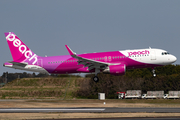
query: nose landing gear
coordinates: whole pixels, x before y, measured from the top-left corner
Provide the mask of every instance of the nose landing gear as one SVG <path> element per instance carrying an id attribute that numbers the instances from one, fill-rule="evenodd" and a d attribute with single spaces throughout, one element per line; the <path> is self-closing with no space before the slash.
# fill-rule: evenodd
<path id="1" fill-rule="evenodd" d="M 155 69 L 153 68 L 152 67 L 152 72 L 154 77 L 156 77 Z"/>

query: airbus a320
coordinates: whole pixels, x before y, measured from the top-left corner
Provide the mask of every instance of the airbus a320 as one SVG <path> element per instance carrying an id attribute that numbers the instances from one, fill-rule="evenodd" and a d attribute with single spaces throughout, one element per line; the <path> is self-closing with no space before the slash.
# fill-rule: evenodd
<path id="1" fill-rule="evenodd" d="M 174 63 L 177 59 L 174 55 L 169 54 L 167 51 L 160 49 L 154 49 L 150 48 L 146 49 L 141 49 L 129 50 L 117 51 L 103 52 L 95 53 L 77 54 L 70 49 L 67 45 L 65 45 L 70 55 L 41 57 L 37 55 L 28 48 L 13 32 L 6 32 L 5 35 L 13 60 L 8 62 L 4 63 L 5 68 L 6 67 L 24 70 L 49 74 L 58 74 L 81 73 L 95 73 L 95 75 L 93 79 L 96 83 L 100 80 L 97 76 L 97 74 L 101 72 L 105 73 L 109 73 L 113 75 L 124 75 L 127 69 L 143 68 L 147 68 L 149 67 L 153 68 L 153 75 L 156 76 L 154 69 L 154 67 L 166 65 Z"/>

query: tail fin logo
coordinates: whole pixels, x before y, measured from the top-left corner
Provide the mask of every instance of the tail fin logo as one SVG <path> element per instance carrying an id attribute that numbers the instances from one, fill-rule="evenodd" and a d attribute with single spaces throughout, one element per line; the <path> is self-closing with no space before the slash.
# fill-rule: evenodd
<path id="1" fill-rule="evenodd" d="M 12 45 L 13 43 L 13 47 L 18 48 L 19 52 L 24 55 L 27 60 L 28 58 L 30 62 L 32 59 L 35 59 L 33 63 L 31 64 L 35 64 L 37 61 L 37 55 L 35 54 L 29 49 L 28 48 L 21 40 L 17 39 L 15 34 L 10 32 L 9 33 L 6 37 L 7 41 L 13 42 Z"/>

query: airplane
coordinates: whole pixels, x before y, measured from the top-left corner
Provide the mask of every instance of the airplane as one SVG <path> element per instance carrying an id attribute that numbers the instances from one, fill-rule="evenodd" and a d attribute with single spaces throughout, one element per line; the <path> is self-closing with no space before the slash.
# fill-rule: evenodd
<path id="1" fill-rule="evenodd" d="M 141 49 L 127 50 L 119 51 L 101 52 L 95 53 L 77 54 L 74 52 L 66 45 L 65 46 L 70 55 L 56 56 L 48 56 L 42 57 L 37 55 L 28 48 L 13 32 L 6 32 L 5 35 L 13 60 L 14 61 L 9 61 L 3 64 L 3 66 L 17 69 L 30 71 L 43 73 L 48 74 L 59 74 L 82 73 L 95 73 L 95 77 L 94 75 L 93 79 L 96 83 L 100 80 L 96 75 L 101 72 L 105 73 L 109 73 L 113 75 L 124 75 L 127 69 L 144 68 L 151 67 L 153 70 L 153 76 L 156 76 L 154 68 L 158 66 L 161 66 L 170 64 L 174 63 L 177 59 L 174 55 L 169 54 L 167 51 L 160 49 L 154 49 L 150 48 L 146 49 Z"/>

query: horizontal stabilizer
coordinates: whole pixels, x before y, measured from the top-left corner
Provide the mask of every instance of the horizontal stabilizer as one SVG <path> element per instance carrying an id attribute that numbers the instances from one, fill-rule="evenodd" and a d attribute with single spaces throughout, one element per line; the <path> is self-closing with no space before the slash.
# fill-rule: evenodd
<path id="1" fill-rule="evenodd" d="M 24 67 L 29 64 L 27 63 L 22 63 L 10 61 L 8 61 L 8 63 L 12 63 L 13 65 L 22 66 L 20 67 Z"/>

